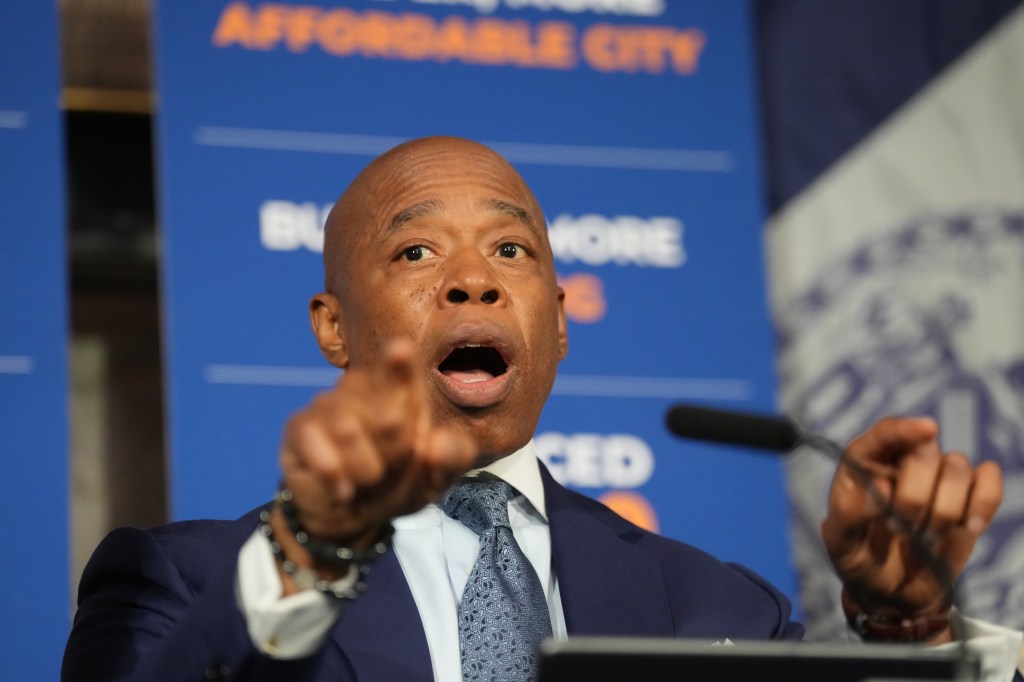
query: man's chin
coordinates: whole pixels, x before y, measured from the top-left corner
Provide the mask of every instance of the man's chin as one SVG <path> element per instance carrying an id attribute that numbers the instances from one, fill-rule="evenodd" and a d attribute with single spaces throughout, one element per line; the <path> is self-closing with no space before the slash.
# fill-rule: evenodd
<path id="1" fill-rule="evenodd" d="M 501 459 L 508 456 L 517 450 L 518 448 L 509 452 L 505 452 L 501 454 L 489 454 L 481 453 L 477 458 L 473 465 L 472 469 L 481 469 L 488 466 Z"/>
<path id="2" fill-rule="evenodd" d="M 532 437 L 532 433 L 509 432 L 500 427 L 509 423 L 509 418 L 498 419 L 496 426 L 479 411 L 472 419 L 470 424 L 464 424 L 467 428 L 463 431 L 474 443 L 479 453 L 471 468 L 482 468 L 514 453 L 526 445 Z"/>
<path id="3" fill-rule="evenodd" d="M 533 436 L 537 418 L 525 413 L 520 402 L 506 399 L 490 405 L 480 407 L 455 404 L 444 396 L 435 394 L 434 425 L 461 432 L 471 440 L 479 454 L 472 468 L 482 468 L 517 451 L 526 445 Z"/>

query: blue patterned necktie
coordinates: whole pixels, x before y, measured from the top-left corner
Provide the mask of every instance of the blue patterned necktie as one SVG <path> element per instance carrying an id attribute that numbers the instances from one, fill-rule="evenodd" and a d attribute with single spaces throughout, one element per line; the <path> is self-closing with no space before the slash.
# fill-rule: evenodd
<path id="1" fill-rule="evenodd" d="M 498 479 L 466 478 L 446 492 L 438 504 L 444 511 L 480 536 L 480 550 L 461 600 L 458 617 L 463 676 L 465 681 L 520 681 L 536 679 L 539 643 L 552 634 L 547 602 L 537 574 L 514 538 L 509 521 L 507 502 L 513 491 L 510 485 Z"/>

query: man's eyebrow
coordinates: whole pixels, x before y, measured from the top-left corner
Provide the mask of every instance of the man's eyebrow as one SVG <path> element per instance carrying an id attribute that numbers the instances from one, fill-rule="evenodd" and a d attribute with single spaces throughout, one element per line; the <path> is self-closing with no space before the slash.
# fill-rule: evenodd
<path id="1" fill-rule="evenodd" d="M 526 226 L 534 230 L 538 229 L 532 217 L 528 211 L 517 205 L 505 201 L 494 199 L 487 200 L 487 206 L 490 210 L 513 217 Z"/>
<path id="2" fill-rule="evenodd" d="M 438 200 L 432 199 L 428 199 L 416 203 L 400 211 L 394 215 L 389 224 L 388 231 L 393 233 L 399 230 L 406 223 L 416 218 L 434 214 L 441 212 L 442 204 Z"/>

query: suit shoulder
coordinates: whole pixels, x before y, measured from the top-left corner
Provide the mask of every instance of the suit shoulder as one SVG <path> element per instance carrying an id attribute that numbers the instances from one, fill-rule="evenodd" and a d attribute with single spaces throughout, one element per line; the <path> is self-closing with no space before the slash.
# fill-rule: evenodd
<path id="1" fill-rule="evenodd" d="M 624 518 L 599 501 L 564 487 L 565 492 L 575 505 L 582 509 L 593 518 L 606 525 L 622 539 L 646 552 L 654 553 L 671 566 L 677 563 L 682 564 L 704 566 L 713 570 L 732 570 L 731 565 L 723 562 L 699 548 L 684 542 L 663 536 L 643 528 Z"/>
<path id="2" fill-rule="evenodd" d="M 113 574 L 122 576 L 135 572 L 166 584 L 175 576 L 182 581 L 192 593 L 199 592 L 218 568 L 234 562 L 241 546 L 254 530 L 258 520 L 258 508 L 234 520 L 209 519 L 174 522 L 147 529 L 123 527 L 111 531 L 98 546 L 83 573 L 82 586 L 86 587 L 91 579 Z"/>
<path id="3" fill-rule="evenodd" d="M 623 518 L 601 503 L 576 492 L 565 489 L 565 501 L 594 520 L 606 526 L 635 551 L 643 554 L 657 562 L 671 612 L 677 620 L 676 635 L 702 638 L 711 635 L 718 637 L 723 633 L 734 638 L 799 638 L 803 631 L 801 626 L 790 621 L 791 606 L 787 598 L 769 582 L 752 570 L 741 565 L 725 562 L 692 545 L 648 531 Z"/>
<path id="4" fill-rule="evenodd" d="M 227 543 L 241 543 L 252 533 L 258 522 L 258 514 L 264 508 L 261 507 L 250 511 L 236 519 L 203 519 L 172 522 L 141 531 L 148 534 L 169 552 L 192 551 L 201 551 L 204 547 L 221 546 Z"/>

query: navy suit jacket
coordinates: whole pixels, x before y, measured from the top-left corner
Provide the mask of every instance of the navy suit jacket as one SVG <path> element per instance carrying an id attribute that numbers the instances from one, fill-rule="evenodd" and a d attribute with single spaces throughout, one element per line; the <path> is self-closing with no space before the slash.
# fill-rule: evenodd
<path id="1" fill-rule="evenodd" d="M 258 523 L 256 510 L 235 521 L 194 521 L 174 523 L 151 530 L 119 529 L 110 534 L 96 551 L 81 579 L 78 610 L 65 654 L 62 675 L 63 680 L 197 680 L 210 679 L 352 681 L 433 679 L 428 647 L 416 605 L 395 554 L 390 551 L 373 564 L 363 596 L 345 604 L 326 644 L 310 658 L 283 662 L 265 656 L 254 648 L 236 604 L 235 579 L 238 552 Z M 619 635 L 707 639 L 799 639 L 804 628 L 791 620 L 788 600 L 760 577 L 745 568 L 721 562 L 695 548 L 639 529 L 597 502 L 558 485 L 542 465 L 553 557 L 569 635 Z"/>

